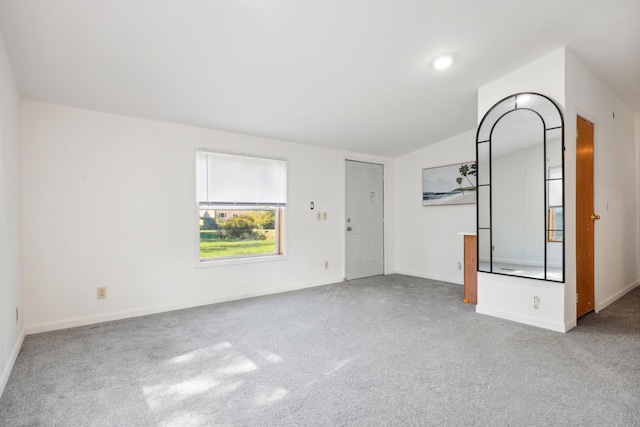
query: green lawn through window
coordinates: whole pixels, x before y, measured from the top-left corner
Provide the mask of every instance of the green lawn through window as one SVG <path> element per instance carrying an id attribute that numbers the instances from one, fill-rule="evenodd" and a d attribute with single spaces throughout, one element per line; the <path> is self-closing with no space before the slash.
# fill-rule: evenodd
<path id="1" fill-rule="evenodd" d="M 266 240 L 234 239 L 219 239 L 216 230 L 200 230 L 200 258 L 208 258 L 227 257 L 258 254 L 270 254 L 275 251 L 274 230 L 265 230 Z"/>

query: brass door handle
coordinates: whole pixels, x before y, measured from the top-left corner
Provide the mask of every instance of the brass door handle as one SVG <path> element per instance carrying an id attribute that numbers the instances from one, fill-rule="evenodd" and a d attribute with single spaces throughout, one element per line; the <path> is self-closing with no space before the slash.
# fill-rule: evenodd
<path id="1" fill-rule="evenodd" d="M 598 220 L 600 219 L 600 215 L 592 214 L 591 216 L 591 220 L 593 221 Z"/>

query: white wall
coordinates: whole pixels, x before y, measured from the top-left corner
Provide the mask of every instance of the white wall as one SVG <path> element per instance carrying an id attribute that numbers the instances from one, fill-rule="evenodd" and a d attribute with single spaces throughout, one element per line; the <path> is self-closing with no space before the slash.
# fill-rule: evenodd
<path id="1" fill-rule="evenodd" d="M 478 272 L 478 303 L 476 307 L 477 312 L 559 331 L 565 331 L 565 287 L 573 286 L 575 294 L 575 282 L 568 268 L 565 273 L 566 284 L 555 283 L 523 278 L 497 275 Z M 564 64 L 564 49 L 559 49 L 503 77 L 480 88 L 478 92 L 478 123 L 490 107 L 505 97 L 520 92 L 536 92 L 548 96 L 557 103 L 562 111 L 565 103 Z M 534 297 L 540 297 L 539 309 L 534 309 Z M 565 169 L 565 175 L 575 174 L 575 170 Z M 573 215 L 574 210 L 568 212 L 565 206 L 566 215 Z M 567 247 L 571 246 L 570 238 L 566 238 Z M 572 258 L 566 256 L 567 263 Z M 573 155 L 567 151 L 566 156 Z"/>
<path id="2" fill-rule="evenodd" d="M 463 271 L 458 269 L 458 262 L 463 263 L 463 237 L 458 235 L 459 232 L 476 232 L 476 204 L 422 207 L 422 169 L 475 160 L 475 130 L 469 131 L 395 159 L 396 179 L 396 204 L 396 269 L 399 273 L 463 284 Z"/>
<path id="3" fill-rule="evenodd" d="M 545 250 L 544 245 L 547 244 L 547 262 L 549 267 L 562 268 L 562 243 L 546 242 L 542 239 L 541 232 L 546 226 L 544 214 L 546 210 L 544 206 L 544 154 L 542 144 L 493 159 L 492 182 L 501 183 L 500 188 L 493 184 L 492 201 L 493 224 L 500 224 L 500 227 L 494 228 L 492 238 L 494 248 L 493 261 L 504 263 L 539 266 L 544 266 Z M 485 257 L 482 261 L 489 261 L 489 253 Z"/>
<path id="4" fill-rule="evenodd" d="M 596 213 L 601 215 L 601 220 L 595 223 L 595 310 L 599 311 L 638 285 L 640 277 L 640 262 L 638 212 L 638 156 L 634 140 L 634 113 L 577 59 L 571 52 L 567 50 L 566 61 L 566 85 L 567 89 L 565 115 L 567 155 L 566 159 L 575 171 L 575 142 L 576 114 L 595 124 L 594 147 L 594 205 Z M 567 298 L 566 313 L 566 323 L 576 319 L 575 304 Z M 567 182 L 567 195 L 573 195 L 575 191 L 574 173 Z M 572 209 L 566 213 L 575 217 L 574 197 L 566 197 L 572 201 Z M 568 293 L 575 294 L 575 288 L 567 288 Z M 574 253 L 573 245 L 567 253 Z M 573 228 L 568 234 L 576 233 Z"/>
<path id="5" fill-rule="evenodd" d="M 393 165 L 386 160 L 288 142 L 115 115 L 25 100 L 22 104 L 22 154 L 25 309 L 28 334 L 53 329 L 336 282 L 343 279 L 345 266 L 344 187 L 345 158 L 385 163 L 387 220 L 392 222 L 393 216 Z M 195 195 L 195 158 L 197 147 L 221 151 L 272 157 L 285 157 L 288 161 L 287 256 L 286 260 L 196 268 L 197 246 Z M 386 271 L 393 271 L 393 226 L 386 228 Z M 97 286 L 108 287 L 108 299 L 96 300 Z M 316 211 L 327 211 L 327 221 L 316 221 Z M 315 202 L 315 211 L 308 209 L 311 201 Z M 329 261 L 330 269 L 324 270 L 324 261 Z"/>
<path id="6" fill-rule="evenodd" d="M 491 172 L 492 200 L 491 210 L 492 216 L 492 224 L 500 226 L 494 226 L 492 232 L 493 260 L 499 262 L 540 266 L 544 266 L 544 241 L 541 234 L 545 228 L 544 215 L 545 210 L 544 203 L 544 152 L 542 144 L 493 159 Z"/>
<path id="7" fill-rule="evenodd" d="M 634 117 L 635 115 L 635 128 L 634 132 L 635 138 L 635 147 L 634 156 L 636 165 L 635 169 L 636 197 L 636 208 L 639 213 L 636 222 L 638 226 L 638 231 L 636 237 L 636 241 L 640 243 L 640 111 L 636 111 Z M 638 250 L 640 251 L 640 247 Z M 638 268 L 640 269 L 640 265 Z M 639 255 L 640 258 L 640 252 Z"/>
<path id="8" fill-rule="evenodd" d="M 21 219 L 20 170 L 19 101 L 19 96 L 2 35 L 0 33 L 0 396 L 3 391 L 20 348 L 24 336 L 21 270 L 21 248 L 20 223 Z M 16 308 L 20 309 L 20 319 L 16 321 Z"/>

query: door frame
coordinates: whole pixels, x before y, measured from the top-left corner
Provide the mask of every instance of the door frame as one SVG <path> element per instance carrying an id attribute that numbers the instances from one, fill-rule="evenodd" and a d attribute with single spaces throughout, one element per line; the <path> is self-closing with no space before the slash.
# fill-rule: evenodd
<path id="1" fill-rule="evenodd" d="M 343 281 L 347 281 L 347 232 L 346 228 L 347 208 L 347 161 L 378 165 L 382 166 L 382 246 L 383 244 L 382 253 L 383 275 L 388 274 L 387 265 L 387 235 L 386 230 L 388 214 L 387 214 L 386 197 L 387 183 L 385 179 L 385 171 L 387 166 L 385 162 L 381 160 L 363 159 L 352 156 L 343 156 L 343 163 L 342 173 L 343 191 L 343 213 L 341 225 L 343 228 L 342 240 L 343 254 Z"/>

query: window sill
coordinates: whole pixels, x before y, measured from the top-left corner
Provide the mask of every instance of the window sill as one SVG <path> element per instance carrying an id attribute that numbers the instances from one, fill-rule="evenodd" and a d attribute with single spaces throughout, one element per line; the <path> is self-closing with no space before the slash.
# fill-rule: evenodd
<path id="1" fill-rule="evenodd" d="M 240 258 L 224 259 L 214 260 L 216 259 L 206 260 L 198 260 L 196 263 L 196 268 L 204 268 L 224 266 L 248 264 L 266 262 L 283 261 L 287 259 L 287 255 L 267 255 L 265 256 L 260 256 Z"/>

